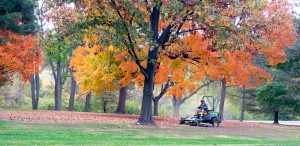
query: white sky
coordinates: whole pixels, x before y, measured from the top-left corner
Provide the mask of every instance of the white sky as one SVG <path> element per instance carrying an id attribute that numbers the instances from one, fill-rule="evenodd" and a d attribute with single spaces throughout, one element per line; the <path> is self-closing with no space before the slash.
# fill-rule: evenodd
<path id="1" fill-rule="evenodd" d="M 300 0 L 289 0 L 289 2 L 296 4 L 296 7 L 292 10 L 298 14 L 297 17 L 300 17 Z M 54 27 L 52 23 L 51 22 L 46 24 L 44 29 L 52 29 Z M 41 7 L 42 3 L 42 1 L 46 1 L 44 0 L 39 0 L 38 3 L 39 3 L 39 7 Z M 74 3 L 72 3 L 71 2 L 70 7 L 75 7 Z M 298 3 L 298 7 L 297 5 Z"/>

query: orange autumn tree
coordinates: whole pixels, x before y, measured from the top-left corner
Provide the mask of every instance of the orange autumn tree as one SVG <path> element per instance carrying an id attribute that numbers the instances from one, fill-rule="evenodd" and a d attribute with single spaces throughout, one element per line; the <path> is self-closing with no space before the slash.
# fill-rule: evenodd
<path id="1" fill-rule="evenodd" d="M 277 50 L 271 49 L 278 37 L 270 36 L 273 32 L 278 36 L 279 34 L 274 31 L 282 25 L 288 31 L 281 31 L 284 35 L 288 34 L 294 36 L 293 23 L 280 22 L 278 18 L 284 17 L 279 12 L 285 12 L 287 17 L 291 12 L 286 10 L 291 7 L 287 1 L 270 1 L 266 0 L 258 1 L 213 1 L 179 0 L 145 1 L 139 0 L 135 1 L 123 0 L 104 0 L 100 1 L 94 0 L 85 1 L 89 19 L 91 26 L 105 30 L 103 35 L 111 40 L 113 44 L 117 48 L 122 45 L 126 46 L 126 50 L 132 59 L 128 61 L 134 61 L 143 76 L 143 95 L 141 112 L 138 124 L 155 124 L 152 113 L 152 104 L 154 84 L 157 71 L 157 67 L 160 57 L 164 56 L 174 60 L 179 58 L 188 64 L 187 68 L 194 65 L 200 67 L 195 70 L 193 77 L 201 79 L 205 77 L 206 73 L 213 74 L 218 74 L 214 69 L 210 69 L 206 66 L 214 66 L 213 57 L 224 59 L 225 50 L 234 53 L 239 50 L 246 52 L 246 54 L 254 54 L 257 52 L 269 57 L 265 54 L 272 54 Z M 195 41 L 203 44 L 203 45 L 191 47 L 187 47 L 189 43 L 193 45 Z M 108 40 L 99 37 L 99 41 L 104 44 Z M 281 47 L 289 45 L 292 39 L 288 42 L 282 43 Z M 271 13 L 272 8 L 279 8 L 278 12 Z M 196 39 L 192 39 L 193 35 L 197 35 Z M 278 6 L 272 6 L 277 2 Z M 144 55 L 137 55 L 140 53 Z M 145 48 L 146 50 L 140 48 Z"/>
<path id="2" fill-rule="evenodd" d="M 269 83 L 272 77 L 263 69 L 257 66 L 253 65 L 253 62 L 258 56 L 263 55 L 268 59 L 270 65 L 275 65 L 285 61 L 285 55 L 284 50 L 286 49 L 294 43 L 296 38 L 295 30 L 295 26 L 292 19 L 294 18 L 290 12 L 291 5 L 286 1 L 274 1 L 271 3 L 266 3 L 264 11 L 265 16 L 261 16 L 261 12 L 257 11 L 253 11 L 252 18 L 259 18 L 255 21 L 238 22 L 234 25 L 240 25 L 239 28 L 251 30 L 252 25 L 253 32 L 249 32 L 245 34 L 240 34 L 234 33 L 235 37 L 240 39 L 241 43 L 232 41 L 230 38 L 219 38 L 219 42 L 199 41 L 198 42 L 188 41 L 185 39 L 194 40 L 204 40 L 199 35 L 201 32 L 183 38 L 184 52 L 181 51 L 182 45 L 173 44 L 171 56 L 175 58 L 181 55 L 181 59 L 189 56 L 191 65 L 190 67 L 195 68 L 193 72 L 197 74 L 196 77 L 208 76 L 210 80 L 220 80 L 225 84 L 222 88 L 222 95 L 220 107 L 221 113 L 223 113 L 224 103 L 226 91 L 226 81 L 228 85 L 251 87 L 258 86 L 263 83 L 260 79 L 266 79 Z M 198 48 L 214 49 L 212 46 L 208 46 L 210 43 L 214 45 L 218 43 L 222 43 L 222 50 L 207 51 L 199 49 Z M 228 23 L 223 22 L 231 19 L 222 19 L 213 23 L 214 24 L 219 24 L 223 27 L 229 30 L 230 33 L 233 33 L 230 29 Z M 179 88 L 174 88 L 174 92 L 170 95 L 180 92 L 184 93 L 184 85 Z M 258 36 L 257 40 L 259 40 L 256 44 L 255 42 L 248 37 L 254 36 Z M 244 28 L 238 23 L 246 23 L 251 25 Z M 174 97 L 186 99 L 189 95 L 183 97 L 178 95 Z M 254 5 L 248 7 L 255 10 Z M 260 31 L 260 34 L 256 34 L 255 31 Z M 228 13 L 232 14 L 229 7 Z M 262 36 L 267 36 L 260 40 Z M 255 9 L 259 9 L 263 6 L 261 6 Z M 271 21 L 263 21 L 266 19 Z M 220 33 L 224 33 L 221 29 Z M 259 41 L 266 41 L 267 43 Z M 205 45 L 208 47 L 202 47 Z M 200 58 L 202 60 L 196 60 Z"/>
<path id="3" fill-rule="evenodd" d="M 91 34 L 89 35 L 86 34 L 84 41 L 83 39 L 84 44 L 76 49 L 74 52 L 74 56 L 71 60 L 70 65 L 73 67 L 75 79 L 79 85 L 81 89 L 80 93 L 88 93 L 92 92 L 101 95 L 105 95 L 118 89 L 120 90 L 118 107 L 116 113 L 126 114 L 125 106 L 127 87 L 138 74 L 138 69 L 133 62 L 122 62 L 122 60 L 130 59 L 127 52 L 117 53 L 117 48 L 111 45 L 107 46 L 98 43 L 98 38 L 96 34 L 89 33 Z"/>
<path id="4" fill-rule="evenodd" d="M 194 61 L 190 63 L 197 63 L 201 70 L 196 72 L 202 77 L 204 73 L 212 80 L 221 80 L 225 83 L 222 87 L 222 95 L 223 103 L 221 99 L 220 108 L 223 112 L 226 89 L 226 81 L 228 86 L 229 85 L 252 87 L 261 85 L 262 83 L 261 79 L 266 79 L 269 83 L 271 77 L 264 69 L 253 65 L 253 61 L 259 56 L 264 55 L 269 62 L 270 65 L 275 65 L 285 61 L 285 55 L 284 50 L 286 49 L 294 43 L 296 39 L 295 28 L 293 21 L 293 17 L 290 11 L 292 5 L 285 1 L 273 1 L 270 3 L 266 3 L 260 6 L 254 5 L 248 5 L 249 9 L 254 10 L 250 17 L 251 19 L 245 19 L 240 16 L 238 20 L 234 19 L 230 20 L 240 29 L 247 32 L 245 33 L 237 33 L 233 30 L 230 29 L 230 25 L 227 21 L 231 19 L 221 19 L 212 23 L 212 24 L 219 25 L 214 31 L 219 31 L 219 34 L 226 36 L 231 36 L 226 33 L 233 34 L 233 38 L 222 38 L 222 36 L 215 35 L 220 39 L 211 43 L 217 47 L 219 42 L 221 45 L 220 51 L 216 49 L 210 52 L 205 53 L 205 56 L 201 56 L 202 53 L 197 52 L 198 55 L 191 58 L 201 58 L 201 61 Z M 185 48 L 185 52 L 189 52 L 188 54 L 184 53 L 179 53 L 176 55 L 185 54 L 185 56 L 193 56 L 193 49 Z M 229 7 L 224 7 L 229 10 L 223 15 L 232 14 Z M 264 7 L 263 14 L 266 15 L 261 15 L 262 11 L 256 11 Z M 218 30 L 218 28 L 225 28 L 225 34 L 223 29 Z M 193 48 L 199 48 L 200 44 L 199 44 Z M 209 46 L 208 49 L 213 49 L 214 47 Z M 189 44 L 192 42 L 190 41 L 185 44 Z M 253 30 L 251 31 L 247 31 L 245 30 Z M 211 56 L 208 59 L 207 56 Z"/>
<path id="5" fill-rule="evenodd" d="M 74 75 L 76 80 L 80 86 L 81 93 L 86 93 L 93 92 L 101 95 L 106 91 L 113 91 L 119 87 L 118 84 L 121 84 L 125 86 L 129 83 L 122 79 L 120 83 L 118 80 L 116 80 L 121 73 L 121 71 L 118 66 L 119 62 L 117 62 L 114 53 L 115 47 L 110 46 L 106 49 L 100 44 L 96 44 L 97 40 L 97 36 L 85 37 L 85 45 L 77 48 L 74 52 L 74 56 L 71 60 L 70 63 L 74 70 Z"/>
<path id="6" fill-rule="evenodd" d="M 220 58 L 219 63 L 215 64 L 210 67 L 210 78 L 217 80 L 221 80 L 222 86 L 220 106 L 220 112 L 223 118 L 224 103 L 226 95 L 226 86 L 228 85 L 250 87 L 256 87 L 262 84 L 262 79 L 266 79 L 269 84 L 272 77 L 264 69 L 254 65 L 253 63 L 257 58 L 259 56 L 264 56 L 272 67 L 279 63 L 285 62 L 285 49 L 294 44 L 296 40 L 295 24 L 293 22 L 294 18 L 291 12 L 292 5 L 286 1 L 273 1 L 267 5 L 266 5 L 262 16 L 259 11 L 255 11 L 251 14 L 253 18 L 256 18 L 256 21 L 246 21 L 243 23 L 249 23 L 252 27 L 252 31 L 246 33 L 246 35 L 240 35 L 236 36 L 244 43 L 240 46 L 236 46 L 234 51 L 223 51 L 225 56 Z M 257 41 L 256 43 L 247 36 L 251 36 L 252 34 L 256 34 Z"/>
<path id="7" fill-rule="evenodd" d="M 30 77 L 30 75 L 40 71 L 38 67 L 42 65 L 42 61 L 43 57 L 41 53 L 41 48 L 35 44 L 37 40 L 36 37 L 31 35 L 22 35 L 16 34 L 9 30 L 1 28 L 0 31 L 0 82 L 7 80 L 13 81 L 13 75 L 16 73 L 22 75 L 22 80 L 25 81 L 29 81 Z"/>

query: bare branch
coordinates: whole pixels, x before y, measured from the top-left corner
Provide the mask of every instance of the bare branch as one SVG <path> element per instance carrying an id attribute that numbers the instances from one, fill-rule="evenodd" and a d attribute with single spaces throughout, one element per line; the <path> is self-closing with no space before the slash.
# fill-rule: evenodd
<path id="1" fill-rule="evenodd" d="M 161 89 L 161 91 L 159 95 L 154 97 L 153 101 L 154 100 L 158 100 L 163 97 L 164 94 L 168 91 L 169 91 L 169 88 L 172 87 L 173 84 L 169 84 L 170 82 L 170 81 L 169 79 L 165 85 L 164 87 L 162 84 Z"/>
<path id="2" fill-rule="evenodd" d="M 53 75 L 55 80 L 57 80 L 57 76 L 55 72 L 55 68 L 53 63 L 51 58 L 50 60 L 50 64 L 52 72 Z"/>
<path id="3" fill-rule="evenodd" d="M 186 100 L 194 95 L 202 88 L 209 85 L 213 82 L 215 81 L 210 80 L 209 82 L 201 85 L 200 87 L 196 88 L 196 90 L 195 90 L 189 95 L 181 99 L 181 101 L 182 103 L 186 101 L 184 100 Z"/>
<path id="4" fill-rule="evenodd" d="M 241 98 L 242 96 L 237 95 L 228 93 L 225 94 L 235 97 L 237 97 Z"/>
<path id="5" fill-rule="evenodd" d="M 201 27 L 200 28 L 188 29 L 184 31 L 181 31 L 177 34 L 181 34 L 194 31 L 199 30 L 207 30 L 205 28 Z"/>
<path id="6" fill-rule="evenodd" d="M 150 12 L 150 7 L 148 1 L 149 0 L 144 0 L 147 11 Z"/>

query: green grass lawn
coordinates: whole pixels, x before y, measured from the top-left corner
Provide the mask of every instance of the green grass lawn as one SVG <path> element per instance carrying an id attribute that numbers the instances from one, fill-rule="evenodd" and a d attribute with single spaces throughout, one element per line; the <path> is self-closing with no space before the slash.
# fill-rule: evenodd
<path id="1" fill-rule="evenodd" d="M 0 145 L 110 145 L 108 146 L 115 145 L 121 146 L 126 145 L 216 145 L 239 145 L 243 144 L 254 145 L 300 145 L 300 128 L 277 129 L 237 127 L 236 128 L 230 127 L 209 128 L 185 126 L 162 126 L 156 127 L 136 126 L 131 123 L 127 124 L 96 123 L 72 124 L 43 124 L 21 123 L 0 121 Z"/>

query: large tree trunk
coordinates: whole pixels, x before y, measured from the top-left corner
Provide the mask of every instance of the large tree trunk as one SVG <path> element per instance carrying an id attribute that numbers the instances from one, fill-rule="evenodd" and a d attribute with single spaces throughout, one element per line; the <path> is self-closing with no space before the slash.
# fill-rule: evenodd
<path id="1" fill-rule="evenodd" d="M 61 72 L 62 74 L 61 62 L 59 61 L 57 61 L 57 70 L 55 82 L 55 110 L 60 111 L 61 109 L 61 94 L 62 90 L 61 83 Z"/>
<path id="2" fill-rule="evenodd" d="M 243 93 L 242 98 L 241 111 L 240 122 L 243 122 L 244 118 L 245 102 L 245 98 L 246 94 L 245 96 L 246 92 L 245 94 L 246 91 L 244 86 L 243 88 Z"/>
<path id="3" fill-rule="evenodd" d="M 121 114 L 126 114 L 126 113 L 125 105 L 126 101 L 127 88 L 129 87 L 125 86 L 125 87 L 121 87 L 119 91 L 119 99 L 118 106 L 116 112 L 116 113 Z"/>
<path id="4" fill-rule="evenodd" d="M 36 96 L 35 91 L 35 82 L 34 78 L 35 80 L 34 75 L 30 75 L 31 90 L 32 105 L 32 110 L 35 110 L 36 109 L 36 105 L 35 96 Z"/>
<path id="5" fill-rule="evenodd" d="M 148 125 L 156 125 L 156 124 L 153 117 L 152 112 L 152 108 L 153 90 L 153 82 L 154 72 L 150 78 L 149 76 L 150 80 L 145 79 L 144 84 L 143 95 L 142 102 L 142 106 L 140 116 L 138 121 L 137 124 Z M 152 70 L 154 71 L 154 69 Z"/>
<path id="6" fill-rule="evenodd" d="M 224 118 L 224 109 L 226 94 L 226 81 L 223 77 L 223 79 L 221 79 L 221 84 L 222 88 L 221 91 L 221 95 L 220 106 L 219 111 L 221 118 L 222 122 L 224 120 L 223 116 Z"/>
<path id="7" fill-rule="evenodd" d="M 87 94 L 85 103 L 84 112 L 89 112 L 90 106 L 90 102 L 92 94 L 91 92 Z"/>
<path id="8" fill-rule="evenodd" d="M 75 82 L 74 77 L 72 74 L 71 81 L 71 90 L 69 102 L 68 111 L 73 111 L 74 109 L 74 102 L 76 87 L 76 80 Z"/>
<path id="9" fill-rule="evenodd" d="M 174 117 L 179 117 L 180 112 L 179 114 L 180 107 L 180 104 L 176 104 L 174 107 Z"/>
<path id="10" fill-rule="evenodd" d="M 159 40 L 158 27 L 159 23 L 160 7 L 163 3 L 159 2 L 157 4 L 152 10 L 150 17 L 150 24 L 151 22 L 150 28 L 153 34 L 152 35 L 152 40 L 158 44 L 159 45 L 151 46 L 148 50 L 147 68 L 144 70 L 142 70 L 144 73 L 145 78 L 144 83 L 143 95 L 142 102 L 142 106 L 139 119 L 137 123 L 137 124 L 148 125 L 156 125 L 152 113 L 152 101 L 154 97 L 153 95 L 154 83 L 154 78 L 157 60 L 158 46 L 163 42 L 158 42 Z M 165 40 L 166 36 L 163 36 L 165 37 L 161 40 Z M 165 30 L 170 30 L 170 27 L 167 29 Z"/>
<path id="11" fill-rule="evenodd" d="M 35 81 L 36 87 L 35 85 L 36 90 L 36 94 L 35 99 L 36 97 L 35 102 L 35 109 L 38 110 L 39 101 L 39 97 L 40 85 L 40 80 L 39 75 L 37 72 L 35 75 Z"/>
<path id="12" fill-rule="evenodd" d="M 274 114 L 274 124 L 279 124 L 278 120 L 279 118 L 279 111 L 275 111 Z"/>
<path id="13" fill-rule="evenodd" d="M 153 113 L 154 111 L 153 115 L 155 116 L 158 116 L 158 104 L 159 100 L 155 99 L 153 100 L 154 106 Z"/>
<path id="14" fill-rule="evenodd" d="M 181 99 L 177 99 L 174 95 L 173 97 L 173 101 L 172 99 L 173 104 L 174 114 L 173 116 L 175 117 L 179 117 L 180 112 L 179 114 L 179 112 L 182 101 L 181 103 Z"/>

